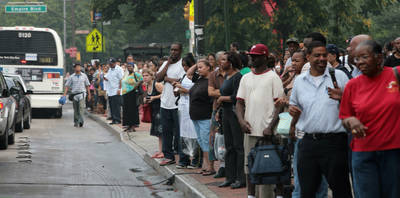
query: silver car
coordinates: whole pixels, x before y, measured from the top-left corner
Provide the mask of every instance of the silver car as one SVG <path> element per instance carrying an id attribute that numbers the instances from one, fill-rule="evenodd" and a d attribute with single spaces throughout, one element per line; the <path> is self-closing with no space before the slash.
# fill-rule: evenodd
<path id="1" fill-rule="evenodd" d="M 7 149 L 9 144 L 14 144 L 15 140 L 15 136 L 14 131 L 15 126 L 14 119 L 16 106 L 16 102 L 14 98 L 12 97 L 8 87 L 7 86 L 5 79 L 2 73 L 0 71 L 0 149 Z"/>

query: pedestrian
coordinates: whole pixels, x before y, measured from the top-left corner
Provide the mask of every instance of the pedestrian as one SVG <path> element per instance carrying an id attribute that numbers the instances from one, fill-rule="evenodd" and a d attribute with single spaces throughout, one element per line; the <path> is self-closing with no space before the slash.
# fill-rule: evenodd
<path id="1" fill-rule="evenodd" d="M 77 63 L 77 64 L 74 65 L 74 74 L 71 75 L 68 79 L 65 85 L 64 97 L 65 96 L 66 96 L 69 90 L 70 94 L 69 98 L 73 100 L 74 118 L 74 126 L 77 127 L 82 127 L 84 124 L 84 119 L 83 117 L 85 105 L 85 101 L 86 95 L 89 100 L 91 99 L 90 90 L 89 88 L 90 84 L 88 78 L 81 70 L 81 65 Z"/>
<path id="2" fill-rule="evenodd" d="M 384 63 L 385 66 L 392 67 L 399 66 L 400 64 L 400 37 L 397 37 L 393 42 L 394 52 L 388 57 Z"/>
<path id="3" fill-rule="evenodd" d="M 220 89 L 221 96 L 217 99 L 217 105 L 222 107 L 223 112 L 222 119 L 222 123 L 224 134 L 225 147 L 226 151 L 225 158 L 226 165 L 225 163 L 226 180 L 218 186 L 220 187 L 225 187 L 229 186 L 233 189 L 241 188 L 246 186 L 246 183 L 244 171 L 244 154 L 243 141 L 244 135 L 240 127 L 235 111 L 234 111 L 236 103 L 236 97 L 242 75 L 240 72 L 242 65 L 240 55 L 236 53 L 230 52 L 224 54 L 221 58 L 221 65 L 225 75 L 225 79 Z"/>
<path id="4" fill-rule="evenodd" d="M 189 93 L 190 101 L 189 115 L 194 125 L 197 135 L 197 139 L 201 149 L 203 153 L 203 167 L 202 176 L 208 176 L 213 175 L 217 172 L 214 169 L 214 161 L 210 161 L 209 158 L 210 144 L 209 140 L 211 119 L 212 111 L 212 98 L 208 94 L 208 77 L 211 72 L 211 66 L 208 61 L 204 60 L 199 60 L 197 64 L 193 66 L 189 69 L 187 73 L 187 77 L 192 80 L 194 84 Z M 198 78 L 194 76 L 196 70 L 198 73 Z"/>
<path id="5" fill-rule="evenodd" d="M 255 70 L 243 76 L 240 82 L 237 95 L 236 110 L 237 116 L 242 130 L 244 134 L 244 163 L 247 186 L 247 194 L 249 198 L 259 197 L 260 198 L 273 198 L 273 185 L 255 185 L 250 182 L 247 157 L 251 150 L 259 139 L 272 134 L 272 130 L 277 124 L 279 111 L 274 105 L 274 100 L 275 100 L 283 96 L 283 87 L 282 82 L 278 75 L 267 66 L 268 56 L 269 55 L 267 46 L 260 44 L 256 44 L 251 49 L 249 53 L 251 57 L 252 66 Z"/>
<path id="6" fill-rule="evenodd" d="M 291 38 L 289 38 L 286 42 L 286 43 L 288 47 L 289 57 L 286 62 L 285 64 L 285 68 L 291 66 L 292 64 L 292 60 L 291 56 L 292 57 L 295 51 L 296 52 L 299 48 L 299 42 L 297 38 L 293 37 Z"/>
<path id="7" fill-rule="evenodd" d="M 354 191 L 357 198 L 396 198 L 400 197 L 400 113 L 400 84 L 392 68 L 382 66 L 383 59 L 382 48 L 377 42 L 370 40 L 361 42 L 356 48 L 354 60 L 358 68 L 362 71 L 362 75 L 350 81 L 347 85 L 344 91 L 340 107 L 340 117 L 343 121 L 344 126 L 354 135 L 351 143 L 352 153 L 352 164 L 354 183 Z M 399 65 L 396 69 L 400 70 Z"/>
<path id="8" fill-rule="evenodd" d="M 210 64 L 212 67 L 212 71 L 214 71 L 218 66 L 216 61 L 216 57 L 214 53 L 209 53 L 207 56 L 207 60 Z"/>
<path id="9" fill-rule="evenodd" d="M 160 111 L 162 128 L 162 144 L 163 148 L 164 160 L 160 162 L 161 166 L 176 164 L 175 160 L 174 149 L 180 155 L 179 159 L 186 161 L 186 156 L 184 155 L 179 147 L 180 135 L 179 127 L 178 108 L 176 104 L 177 99 L 174 93 L 172 84 L 179 81 L 185 74 L 182 64 L 181 54 L 182 52 L 182 44 L 178 43 L 171 44 L 170 55 L 167 61 L 164 62 L 158 71 L 156 78 L 158 83 L 164 81 L 164 88 L 161 97 L 161 107 Z"/>
<path id="10" fill-rule="evenodd" d="M 238 42 L 234 42 L 230 44 L 230 52 L 234 52 L 239 54 L 239 43 Z"/>
<path id="11" fill-rule="evenodd" d="M 219 109 L 217 105 L 217 99 L 221 96 L 220 91 L 221 86 L 224 80 L 224 72 L 221 67 L 221 57 L 226 53 L 223 51 L 221 51 L 216 54 L 217 68 L 211 73 L 209 77 L 208 88 L 208 94 L 213 100 L 213 109 L 211 121 L 210 126 L 210 147 L 209 160 L 211 161 L 215 161 L 216 159 L 214 147 L 214 143 L 216 134 L 218 131 L 219 133 L 223 130 L 219 130 L 221 126 L 220 125 L 215 118 L 215 116 L 217 113 Z M 214 175 L 214 178 L 220 178 L 225 177 L 225 161 L 221 160 L 219 162 L 219 168 L 216 175 Z"/>
<path id="12" fill-rule="evenodd" d="M 294 83 L 290 100 L 290 104 L 289 111 L 295 121 L 297 119 L 296 129 L 305 135 L 298 145 L 298 153 L 297 168 L 299 181 L 301 189 L 301 197 L 315 197 L 317 190 L 321 183 L 322 176 L 325 176 L 329 185 L 333 192 L 333 198 L 351 198 L 352 194 L 350 186 L 348 159 L 347 134 L 339 117 L 339 109 L 338 107 L 341 93 L 349 79 L 341 70 L 331 70 L 327 65 L 327 55 L 326 44 L 318 41 L 313 41 L 307 48 L 307 57 L 311 66 L 310 70 L 297 77 Z"/>
<path id="13" fill-rule="evenodd" d="M 361 35 L 354 36 L 349 43 L 349 46 L 347 47 L 348 55 L 348 61 L 349 65 L 353 67 L 352 77 L 354 78 L 358 76 L 362 73 L 358 67 L 357 68 L 355 61 L 354 63 L 355 53 L 355 48 L 362 42 L 368 40 L 372 40 L 372 37 L 368 35 L 363 34 L 359 34 Z"/>
<path id="14" fill-rule="evenodd" d="M 151 158 L 163 158 L 164 156 L 162 152 L 162 129 L 160 111 L 160 102 L 161 94 L 163 91 L 163 87 L 162 83 L 156 81 L 154 76 L 154 72 L 148 69 L 144 69 L 142 73 L 143 77 L 143 81 L 146 88 L 146 96 L 144 100 L 144 104 L 149 104 L 151 108 L 151 120 L 150 135 L 158 138 L 158 143 L 159 147 L 157 152 L 151 156 L 153 157 Z"/>
<path id="15" fill-rule="evenodd" d="M 122 83 L 123 109 L 122 125 L 127 127 L 124 130 L 124 132 L 130 132 L 135 131 L 135 127 L 138 127 L 140 123 L 139 116 L 139 111 L 137 102 L 139 97 L 137 93 L 139 92 L 141 84 L 143 80 L 142 75 L 138 73 L 134 72 L 134 70 L 133 65 L 129 64 L 127 66 L 128 75 L 127 75 L 122 79 Z"/>
<path id="16" fill-rule="evenodd" d="M 107 73 L 104 77 L 104 80 L 107 81 L 107 92 L 109 103 L 112 122 L 111 121 L 110 125 L 116 124 L 120 124 L 121 122 L 121 90 L 121 81 L 123 77 L 123 72 L 122 68 L 118 65 L 116 59 L 112 58 L 111 57 L 109 61 L 110 65 L 110 68 Z"/>
<path id="17" fill-rule="evenodd" d="M 333 68 L 343 71 L 348 77 L 350 80 L 352 77 L 351 73 L 352 73 L 354 69 L 354 68 L 345 63 L 340 60 L 339 50 L 335 44 L 328 44 L 327 46 L 328 56 L 327 58 L 329 63 L 331 64 Z"/>
<path id="18" fill-rule="evenodd" d="M 180 129 L 181 145 L 184 144 L 186 145 L 187 152 L 191 152 L 193 155 L 193 160 L 180 160 L 180 163 L 175 167 L 179 169 L 190 168 L 188 169 L 201 168 L 202 166 L 202 162 L 201 158 L 202 156 L 201 150 L 198 146 L 197 139 L 197 134 L 193 123 L 190 117 L 189 111 L 190 107 L 190 100 L 189 93 L 194 84 L 185 74 L 184 77 L 178 82 L 174 83 L 174 86 L 177 91 L 179 95 L 177 100 L 178 106 L 179 118 L 180 122 L 179 125 Z M 182 65 L 186 73 L 191 66 L 195 65 L 195 60 L 192 53 L 188 53 L 182 60 Z M 191 143 L 195 149 L 192 152 L 188 147 Z M 185 153 L 186 159 L 190 159 L 189 153 Z"/>

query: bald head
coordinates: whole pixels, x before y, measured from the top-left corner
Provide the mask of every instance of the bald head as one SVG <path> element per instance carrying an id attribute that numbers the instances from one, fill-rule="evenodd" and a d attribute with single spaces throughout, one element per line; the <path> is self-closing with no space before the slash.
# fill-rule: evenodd
<path id="1" fill-rule="evenodd" d="M 353 65 L 355 65 L 354 60 L 355 54 L 355 50 L 357 46 L 361 43 L 365 41 L 372 40 L 372 37 L 368 35 L 364 34 L 360 34 L 352 38 L 350 43 L 347 49 L 347 50 L 349 54 L 348 58 L 348 62 Z"/>

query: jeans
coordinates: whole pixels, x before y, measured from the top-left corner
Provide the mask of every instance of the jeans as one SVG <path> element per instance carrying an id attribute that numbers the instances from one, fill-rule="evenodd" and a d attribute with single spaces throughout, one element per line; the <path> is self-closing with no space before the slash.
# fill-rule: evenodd
<path id="1" fill-rule="evenodd" d="M 209 136 L 210 134 L 210 120 L 192 120 L 193 123 L 197 134 L 197 139 L 201 149 L 204 152 L 209 152 L 210 150 Z"/>
<path id="2" fill-rule="evenodd" d="M 295 144 L 294 150 L 293 165 L 294 184 L 294 189 L 292 193 L 292 198 L 300 198 L 301 193 L 299 180 L 298 175 L 297 167 L 298 153 L 298 145 L 301 140 L 302 139 L 298 139 Z M 328 194 L 328 184 L 325 177 L 323 175 L 321 183 L 316 194 L 316 198 L 327 198 Z"/>
<path id="3" fill-rule="evenodd" d="M 189 165 L 190 161 L 190 159 L 188 155 L 186 155 L 182 152 L 180 140 L 179 123 L 178 113 L 178 109 L 168 109 L 160 108 L 160 116 L 162 128 L 162 151 L 164 155 L 165 158 L 171 160 L 175 161 L 175 157 L 173 149 L 174 145 L 174 141 L 177 148 L 178 148 L 179 160 L 179 164 Z"/>
<path id="4" fill-rule="evenodd" d="M 356 195 L 360 198 L 400 198 L 400 149 L 395 149 L 393 150 L 378 151 L 364 152 L 353 152 L 352 157 L 353 180 L 357 184 L 354 189 Z"/>
<path id="5" fill-rule="evenodd" d="M 109 97 L 110 103 L 110 107 L 112 122 L 117 123 L 121 123 L 121 104 L 122 102 L 121 95 L 117 95 Z"/>
<path id="6" fill-rule="evenodd" d="M 74 117 L 74 124 L 83 124 L 84 122 L 83 114 L 84 114 L 85 103 L 85 99 L 82 99 L 78 101 L 74 100 L 73 101 Z"/>
<path id="7" fill-rule="evenodd" d="M 349 174 L 348 159 L 347 134 L 343 132 L 344 133 L 333 134 L 323 137 L 313 137 L 306 134 L 302 140 L 298 144 L 298 157 L 297 164 L 298 176 L 301 189 L 301 198 L 312 198 L 316 197 L 316 194 L 321 183 L 322 176 L 325 176 L 333 193 L 333 198 L 351 198 L 352 196 Z"/>

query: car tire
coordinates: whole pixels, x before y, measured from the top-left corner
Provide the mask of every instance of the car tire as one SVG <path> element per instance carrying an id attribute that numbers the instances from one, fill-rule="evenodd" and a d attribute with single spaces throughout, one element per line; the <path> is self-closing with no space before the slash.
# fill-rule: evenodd
<path id="1" fill-rule="evenodd" d="M 25 118 L 23 125 L 24 125 L 24 129 L 30 129 L 31 125 L 30 127 L 31 123 L 31 121 L 32 117 L 31 119 L 31 114 L 30 112 L 28 116 L 26 120 Z"/>
<path id="2" fill-rule="evenodd" d="M 2 133 L 4 134 L 0 136 L 0 149 L 3 150 L 7 149 L 8 147 L 8 126 L 7 126 L 4 133 Z"/>
<path id="3" fill-rule="evenodd" d="M 24 128 L 24 122 L 22 118 L 20 122 L 15 124 L 15 132 L 23 132 Z"/>
<path id="4" fill-rule="evenodd" d="M 56 110 L 55 118 L 62 118 L 62 108 L 60 108 Z"/>
<path id="5" fill-rule="evenodd" d="M 13 145 L 15 142 L 15 132 L 12 133 L 12 134 L 8 136 L 8 143 L 9 145 Z M 8 129 L 11 130 L 13 129 Z M 10 134 L 9 132 L 8 134 Z"/>

